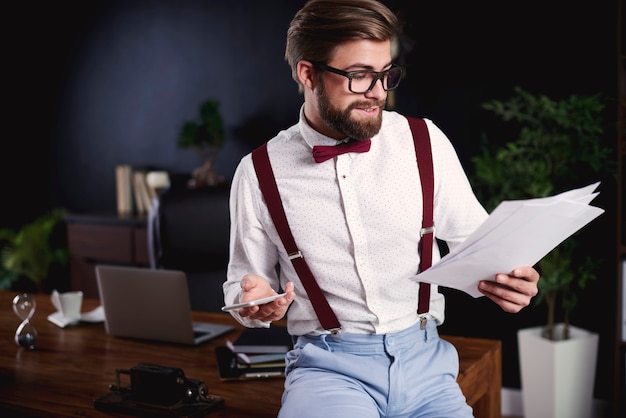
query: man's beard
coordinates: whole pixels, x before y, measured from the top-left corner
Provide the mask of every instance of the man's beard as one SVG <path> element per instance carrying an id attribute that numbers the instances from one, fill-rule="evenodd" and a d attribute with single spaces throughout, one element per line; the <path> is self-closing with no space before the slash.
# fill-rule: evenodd
<path id="1" fill-rule="evenodd" d="M 355 140 L 368 140 L 379 132 L 382 124 L 382 111 L 379 111 L 376 118 L 370 118 L 365 121 L 358 121 L 351 119 L 351 111 L 356 108 L 361 107 L 383 107 L 386 101 L 359 102 L 353 103 L 344 110 L 333 107 L 325 93 L 324 83 L 320 83 L 317 93 L 317 97 L 320 115 L 323 121 L 334 130 L 342 133 Z"/>

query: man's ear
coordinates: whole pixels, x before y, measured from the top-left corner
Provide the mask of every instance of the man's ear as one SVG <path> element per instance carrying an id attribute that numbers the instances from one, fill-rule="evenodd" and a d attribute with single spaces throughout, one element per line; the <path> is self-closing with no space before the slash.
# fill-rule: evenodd
<path id="1" fill-rule="evenodd" d="M 313 65 L 310 61 L 300 60 L 297 65 L 297 75 L 300 82 L 305 88 L 312 90 L 316 87 L 317 80 L 315 70 Z"/>

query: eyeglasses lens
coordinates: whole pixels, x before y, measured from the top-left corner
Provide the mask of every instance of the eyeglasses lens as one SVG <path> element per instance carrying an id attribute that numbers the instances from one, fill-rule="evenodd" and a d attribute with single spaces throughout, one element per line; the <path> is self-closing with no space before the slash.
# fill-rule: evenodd
<path id="1" fill-rule="evenodd" d="M 355 93 L 365 93 L 371 90 L 374 86 L 375 82 L 377 82 L 381 73 L 366 71 L 360 73 L 353 75 L 351 79 L 351 91 Z M 383 83 L 383 87 L 386 91 L 396 89 L 400 82 L 402 74 L 402 68 L 391 68 L 391 69 L 383 73 L 382 77 Z"/>
<path id="2" fill-rule="evenodd" d="M 387 74 L 385 78 L 385 85 L 386 83 L 385 89 L 387 90 L 391 90 L 397 88 L 401 80 L 402 76 L 402 70 L 399 68 L 392 68 Z"/>

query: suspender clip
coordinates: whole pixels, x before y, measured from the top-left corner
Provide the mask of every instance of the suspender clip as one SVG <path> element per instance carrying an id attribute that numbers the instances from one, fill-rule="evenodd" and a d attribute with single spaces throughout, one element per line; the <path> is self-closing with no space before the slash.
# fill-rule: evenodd
<path id="1" fill-rule="evenodd" d="M 420 237 L 422 237 L 427 234 L 434 234 L 435 230 L 435 226 L 433 224 L 433 226 L 425 228 L 421 228 L 420 231 Z"/>
<path id="2" fill-rule="evenodd" d="M 299 250 L 293 253 L 289 254 L 288 255 L 289 260 L 293 260 L 297 258 L 304 258 L 302 253 Z"/>
<path id="3" fill-rule="evenodd" d="M 338 328 L 333 328 L 329 330 L 332 335 L 338 335 L 341 329 L 341 327 L 336 327 Z"/>

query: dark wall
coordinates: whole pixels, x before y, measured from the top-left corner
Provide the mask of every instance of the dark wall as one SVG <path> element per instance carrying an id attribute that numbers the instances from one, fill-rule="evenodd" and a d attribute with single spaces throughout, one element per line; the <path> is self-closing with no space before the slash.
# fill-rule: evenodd
<path id="1" fill-rule="evenodd" d="M 280 7 L 269 9 L 266 2 L 250 1 L 213 2 L 199 1 L 92 1 L 74 5 L 43 6 L 50 9 L 36 15 L 33 29 L 37 35 L 28 39 L 18 50 L 29 63 L 18 62 L 17 72 L 26 72 L 38 85 L 24 102 L 30 103 L 27 119 L 33 125 L 40 123 L 35 118 L 41 111 L 46 117 L 45 126 L 35 126 L 37 136 L 50 147 L 41 172 L 49 180 L 50 202 L 77 211 L 115 210 L 114 166 L 123 163 L 159 167 L 167 170 L 188 172 L 202 163 L 195 151 L 178 149 L 175 142 L 183 121 L 197 118 L 200 103 L 210 98 L 218 99 L 227 130 L 228 141 L 217 163 L 217 170 L 225 176 L 231 176 L 237 161 L 255 144 L 296 120 L 300 98 L 282 57 L 286 29 L 290 19 L 302 2 L 292 1 L 273 2 Z M 43 92 L 46 102 L 42 108 L 31 103 Z M 33 13 L 23 11 L 31 20 Z"/>
<path id="2" fill-rule="evenodd" d="M 6 132 L 0 154 L 0 173 L 3 187 L 0 226 L 17 226 L 55 205 L 77 212 L 115 211 L 114 166 L 123 163 L 161 168 L 175 172 L 189 172 L 202 162 L 194 152 L 176 148 L 177 132 L 184 121 L 196 118 L 199 103 L 210 98 L 220 100 L 228 141 L 217 162 L 217 171 L 230 179 L 240 158 L 256 146 L 296 121 L 302 99 L 283 59 L 286 28 L 303 0 L 232 0 L 227 2 L 198 0 L 110 1 L 97 0 L 85 2 L 46 2 L 35 7 L 14 3 L 4 13 L 14 29 L 3 38 L 5 54 Z M 468 170 L 482 132 L 490 130 L 489 120 L 478 105 L 489 98 L 507 98 L 515 84 L 556 98 L 573 93 L 600 92 L 614 98 L 616 91 L 616 2 L 570 1 L 466 2 L 452 7 L 447 2 L 387 1 L 408 23 L 402 58 L 409 74 L 397 93 L 397 110 L 433 119 L 451 138 Z M 600 279 L 591 286 L 574 323 L 601 333 L 596 397 L 610 398 L 615 279 L 614 261 L 615 205 L 611 198 L 615 185 L 605 184 L 597 204 L 608 210 L 587 234 L 595 252 L 608 261 Z M 543 310 L 531 307 L 516 315 L 505 314 L 489 302 L 450 293 L 444 332 L 498 338 L 504 341 L 504 386 L 519 387 L 515 330 L 544 322 Z M 613 144 L 615 136 L 610 126 L 606 143 Z"/>

